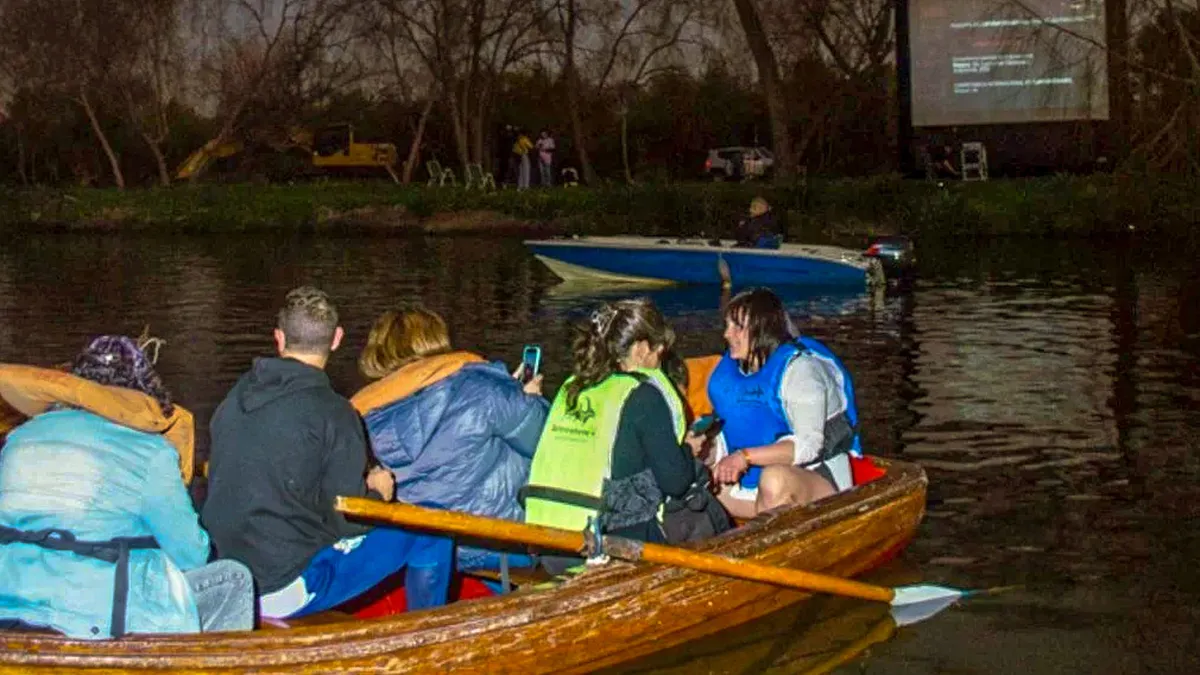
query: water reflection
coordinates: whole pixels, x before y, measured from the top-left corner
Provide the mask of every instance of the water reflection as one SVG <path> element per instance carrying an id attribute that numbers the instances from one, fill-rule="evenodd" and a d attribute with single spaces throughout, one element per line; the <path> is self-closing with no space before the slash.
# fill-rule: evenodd
<path id="1" fill-rule="evenodd" d="M 841 354 L 855 376 L 866 443 L 878 452 L 921 461 L 931 475 L 929 513 L 907 556 L 930 582 L 972 587 L 1025 583 L 1025 595 L 967 606 L 902 632 L 897 640 L 875 647 L 859 667 L 878 672 L 1010 672 L 1060 672 L 1071 650 L 1089 650 L 1083 671 L 1195 670 L 1200 580 L 1193 567 L 1200 556 L 1200 367 L 1200 275 L 1188 259 L 1125 246 L 991 242 L 976 246 L 923 244 L 921 277 L 910 292 L 877 299 L 864 294 L 810 295 L 798 289 L 779 289 L 804 329 Z M 0 247 L 0 360 L 50 364 L 68 359 L 95 333 L 152 331 L 167 340 L 160 369 L 179 399 L 196 411 L 202 431 L 212 409 L 254 356 L 270 353 L 274 310 L 289 287 L 317 283 L 338 300 L 349 339 L 329 368 L 336 387 L 348 394 L 362 384 L 353 363 L 374 317 L 396 304 L 418 300 L 447 316 L 456 345 L 515 364 L 524 342 L 542 343 L 548 389 L 566 376 L 572 323 L 602 300 L 628 294 L 557 287 L 548 272 L 515 241 L 483 238 L 172 238 L 83 235 L 32 235 Z M 748 661 L 711 664 L 679 654 L 676 663 L 711 672 L 798 672 L 807 619 L 820 614 L 821 606 L 803 607 L 737 632 Z M 720 294 L 714 288 L 644 290 L 672 317 L 686 355 L 721 350 Z M 658 659 L 640 669 L 677 667 Z"/>

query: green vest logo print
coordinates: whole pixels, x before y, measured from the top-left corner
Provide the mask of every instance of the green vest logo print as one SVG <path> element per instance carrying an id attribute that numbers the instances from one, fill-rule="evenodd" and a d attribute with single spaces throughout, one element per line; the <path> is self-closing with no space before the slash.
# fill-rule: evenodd
<path id="1" fill-rule="evenodd" d="M 581 396 L 576 402 L 576 406 L 572 409 L 566 410 L 566 415 L 573 419 L 580 424 L 586 426 L 597 416 L 590 399 L 586 396 Z"/>

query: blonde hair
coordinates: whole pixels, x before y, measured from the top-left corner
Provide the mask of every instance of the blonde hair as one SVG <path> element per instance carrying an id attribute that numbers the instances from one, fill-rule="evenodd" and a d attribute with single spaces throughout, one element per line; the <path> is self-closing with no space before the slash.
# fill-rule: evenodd
<path id="1" fill-rule="evenodd" d="M 369 333 L 366 345 L 358 360 L 359 368 L 363 375 L 372 379 L 382 378 L 411 362 L 424 357 L 449 352 L 451 348 L 448 328 L 444 320 L 438 314 L 420 306 L 386 312 L 376 320 Z"/>
<path id="2" fill-rule="evenodd" d="M 769 204 L 765 198 L 759 196 L 753 198 L 750 203 L 750 209 L 752 212 L 756 210 L 756 207 L 760 208 L 763 213 L 771 209 L 770 208 Z"/>

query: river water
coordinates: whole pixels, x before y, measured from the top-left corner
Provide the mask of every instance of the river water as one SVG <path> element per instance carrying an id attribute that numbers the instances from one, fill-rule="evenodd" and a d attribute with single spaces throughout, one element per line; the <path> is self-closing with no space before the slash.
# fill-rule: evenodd
<path id="1" fill-rule="evenodd" d="M 921 275 L 911 289 L 886 295 L 782 293 L 805 331 L 831 344 L 854 372 L 867 445 L 876 453 L 921 462 L 930 477 L 928 515 L 904 558 L 878 578 L 902 583 L 923 580 L 975 588 L 1017 585 L 1008 592 L 972 600 L 869 648 L 836 672 L 919 673 L 1199 672 L 1200 562 L 1200 268 L 1188 256 L 1135 241 L 1092 242 L 1001 241 L 920 243 Z M 515 365 L 525 342 L 541 343 L 548 392 L 565 376 L 571 325 L 605 296 L 595 290 L 563 288 L 516 240 L 495 238 L 271 237 L 170 237 L 79 234 L 36 234 L 7 240 L 0 249 L 0 361 L 49 365 L 67 360 L 96 333 L 150 331 L 166 340 L 159 369 L 178 399 L 197 413 L 202 452 L 212 409 L 254 356 L 270 352 L 274 311 L 287 289 L 305 282 L 322 286 L 339 302 L 348 340 L 328 369 L 337 387 L 348 395 L 363 383 L 353 363 L 375 315 L 398 304 L 418 301 L 446 316 L 457 345 Z M 633 667 L 640 672 L 811 672 L 814 664 L 863 638 L 880 620 L 874 607 L 826 601 L 805 605 L 712 640 L 670 652 Z M 673 319 L 685 355 L 715 352 L 721 347 L 718 292 L 700 287 L 649 293 Z"/>

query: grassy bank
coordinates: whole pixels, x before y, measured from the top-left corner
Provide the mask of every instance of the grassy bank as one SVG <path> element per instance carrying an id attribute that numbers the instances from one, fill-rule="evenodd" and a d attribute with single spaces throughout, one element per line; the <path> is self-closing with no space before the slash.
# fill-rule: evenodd
<path id="1" fill-rule="evenodd" d="M 9 231 L 33 229 L 108 229 L 228 233 L 258 230 L 345 230 L 374 229 L 403 232 L 503 231 L 549 231 L 595 234 L 727 234 L 753 195 L 764 195 L 785 218 L 793 239 L 828 241 L 895 232 L 924 236 L 1089 236 L 1121 234 L 1133 227 L 1140 232 L 1188 235 L 1200 217 L 1200 195 L 1194 182 L 1162 177 L 1102 175 L 945 184 L 891 178 L 815 180 L 803 185 L 725 184 L 698 183 L 518 191 L 507 189 L 485 194 L 456 188 L 400 187 L 380 182 L 322 182 L 291 185 L 207 184 L 121 191 L 103 189 L 0 191 L 0 225 Z"/>

